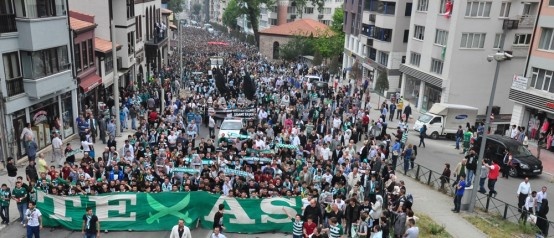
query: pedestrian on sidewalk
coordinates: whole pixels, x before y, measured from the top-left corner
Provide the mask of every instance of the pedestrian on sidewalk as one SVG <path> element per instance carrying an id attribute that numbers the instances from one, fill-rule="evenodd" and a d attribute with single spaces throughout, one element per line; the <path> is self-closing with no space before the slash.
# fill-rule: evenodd
<path id="1" fill-rule="evenodd" d="M 403 96 L 401 96 L 397 103 L 396 110 L 396 118 L 398 121 L 401 117 L 403 110 Z"/>
<path id="2" fill-rule="evenodd" d="M 26 146 L 25 148 L 27 153 L 28 159 L 29 162 L 33 161 L 33 162 L 35 161 L 38 148 L 38 147 L 37 143 L 33 140 L 31 135 L 29 135 L 27 137 L 27 141 Z"/>
<path id="3" fill-rule="evenodd" d="M 406 124 L 408 124 L 411 114 L 412 114 L 412 110 L 410 104 L 407 104 L 403 111 L 403 112 L 405 116 L 405 120 Z"/>
<path id="4" fill-rule="evenodd" d="M 175 225 L 172 229 L 170 234 L 170 238 L 192 238 L 191 235 L 191 233 L 189 228 L 185 226 L 184 221 L 182 218 L 180 218 L 177 225 Z"/>
<path id="5" fill-rule="evenodd" d="M 16 186 L 12 193 L 12 197 L 16 202 L 17 207 L 20 217 L 20 221 L 23 226 L 24 223 L 24 214 L 25 210 L 27 207 L 27 191 L 22 185 L 22 181 L 16 181 Z"/>
<path id="6" fill-rule="evenodd" d="M 465 175 L 461 175 L 460 178 L 460 180 L 457 185 L 456 188 L 454 200 L 454 209 L 451 210 L 455 213 L 459 213 L 460 212 L 461 202 L 462 197 L 463 197 L 466 186 Z"/>
<path id="7" fill-rule="evenodd" d="M 8 181 L 10 185 L 10 189 L 11 189 L 15 188 L 16 184 L 17 171 L 18 171 L 17 167 L 14 165 L 15 161 L 13 157 L 8 157 L 7 159 L 8 165 L 7 163 Z"/>
<path id="8" fill-rule="evenodd" d="M 53 150 L 52 157 L 52 165 L 56 165 L 59 167 L 61 167 L 62 163 L 62 147 L 63 143 L 60 137 L 60 134 L 54 132 L 54 135 L 52 141 L 52 146 Z"/>
<path id="9" fill-rule="evenodd" d="M 28 208 L 25 213 L 25 223 L 24 223 L 27 227 L 27 238 L 40 238 L 40 229 L 41 231 L 43 227 L 42 224 L 42 215 L 39 209 L 36 208 L 36 203 L 32 201 L 30 202 L 29 203 Z"/>
<path id="10" fill-rule="evenodd" d="M 456 141 L 455 148 L 457 150 L 461 149 L 460 148 L 460 141 L 462 141 L 464 132 L 463 131 L 462 127 L 460 124 L 459 126 L 455 136 Z"/>
<path id="11" fill-rule="evenodd" d="M 445 190 L 444 186 L 445 184 L 449 184 L 449 179 L 451 174 L 450 165 L 449 163 L 445 163 L 445 168 L 443 170 L 441 177 L 441 185 L 440 190 Z"/>
<path id="12" fill-rule="evenodd" d="M 0 189 L 0 218 L 2 218 L 2 220 L 1 224 L 9 224 L 9 208 L 11 197 L 11 193 L 10 188 L 8 188 L 6 184 L 2 184 L 1 188 Z"/>
<path id="13" fill-rule="evenodd" d="M 396 104 L 392 102 L 391 102 L 389 106 L 389 121 L 393 122 L 391 121 L 393 121 L 396 110 Z"/>
<path id="14" fill-rule="evenodd" d="M 408 146 L 406 146 L 402 154 L 402 155 L 404 159 L 404 174 L 408 174 L 407 173 L 410 168 L 410 164 L 413 151 L 412 147 L 414 146 L 412 144 L 408 144 Z"/>
<path id="15" fill-rule="evenodd" d="M 503 159 L 502 164 L 502 177 L 508 179 L 509 177 L 509 171 L 512 164 L 512 153 L 508 151 L 507 147 L 505 150 Z"/>
<path id="16" fill-rule="evenodd" d="M 544 186 L 540 189 L 542 190 L 537 193 L 537 212 L 540 211 L 542 204 L 543 199 L 547 199 L 547 188 L 548 187 Z"/>
<path id="17" fill-rule="evenodd" d="M 486 180 L 489 174 L 489 172 L 485 164 L 489 164 L 488 159 L 485 159 L 484 162 L 484 164 L 482 164 L 481 169 L 479 184 L 479 188 L 478 192 L 485 194 L 487 192 L 484 186 Z"/>

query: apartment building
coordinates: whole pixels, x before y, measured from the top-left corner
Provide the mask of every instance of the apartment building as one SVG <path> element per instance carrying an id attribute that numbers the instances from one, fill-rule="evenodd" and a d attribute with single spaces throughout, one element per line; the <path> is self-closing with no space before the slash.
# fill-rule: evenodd
<path id="1" fill-rule="evenodd" d="M 168 43 L 167 34 L 169 27 L 167 20 L 168 13 L 161 15 L 161 0 L 127 0 L 123 1 L 107 0 L 84 1 L 76 0 L 69 0 L 70 9 L 95 16 L 95 22 L 98 26 L 95 30 L 95 37 L 98 38 L 97 43 L 102 43 L 102 47 L 98 47 L 96 51 L 102 53 L 98 60 L 100 66 L 98 72 L 102 79 L 103 92 L 98 101 L 103 103 L 111 93 L 114 80 L 114 73 L 118 75 L 119 87 L 138 86 L 164 64 L 162 60 L 167 60 Z M 112 51 L 108 47 L 114 39 L 118 49 L 114 57 Z M 117 69 L 113 69 L 113 60 L 117 62 Z M 115 29 L 113 35 L 111 30 L 112 21 Z"/>
<path id="2" fill-rule="evenodd" d="M 467 105 L 477 107 L 481 115 L 485 114 L 495 72 L 495 61 L 488 62 L 487 56 L 503 50 L 514 56 L 511 60 L 500 63 L 499 79 L 494 100 L 494 115 L 512 113 L 513 103 L 508 100 L 509 89 L 514 75 L 522 72 L 525 67 L 525 61 L 531 40 L 531 36 L 539 5 L 539 0 L 509 1 L 469 0 L 465 1 L 437 0 L 414 0 L 411 16 L 406 62 L 399 67 L 402 74 L 401 95 L 419 110 L 424 111 L 428 110 L 437 102 Z"/>
<path id="3" fill-rule="evenodd" d="M 405 62 L 411 12 L 412 12 L 412 1 L 394 1 L 366 0 L 361 4 L 355 1 L 345 3 L 345 10 L 346 22 L 344 30 L 346 34 L 345 39 L 345 53 L 343 59 L 343 67 L 350 70 L 355 64 L 362 69 L 362 79 L 372 82 L 370 85 L 374 89 L 376 80 L 380 73 L 387 73 L 389 84 L 388 92 L 395 92 L 399 91 L 401 80 L 400 65 Z M 363 12 L 359 11 L 363 8 Z"/>
<path id="4" fill-rule="evenodd" d="M 73 69 L 72 48 L 72 34 L 69 27 L 68 8 L 64 1 L 44 0 L 39 2 L 26 1 L 0 0 L 0 52 L 1 56 L 0 71 L 0 130 L 0 156 L 7 157 L 21 158 L 26 154 L 21 137 L 21 133 L 26 124 L 31 123 L 34 139 L 41 150 L 51 144 L 51 136 L 53 132 L 59 132 L 64 139 L 75 133 L 74 120 L 77 114 L 77 83 Z"/>
<path id="5" fill-rule="evenodd" d="M 513 76 L 509 95 L 509 99 L 515 103 L 512 113 L 511 124 L 523 126 L 527 128 L 528 132 L 528 136 L 531 140 L 539 138 L 539 131 L 550 132 L 554 123 L 554 85 L 552 81 L 554 77 L 554 0 L 541 0 L 539 7 L 539 12 L 530 46 L 529 57 L 522 73 Z"/>

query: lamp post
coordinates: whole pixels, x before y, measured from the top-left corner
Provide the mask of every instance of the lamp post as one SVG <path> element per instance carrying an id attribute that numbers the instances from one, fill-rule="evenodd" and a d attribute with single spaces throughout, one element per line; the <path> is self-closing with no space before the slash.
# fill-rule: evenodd
<path id="1" fill-rule="evenodd" d="M 501 37 L 500 46 L 500 50 L 496 53 L 492 55 L 487 56 L 487 62 L 497 61 L 496 62 L 495 72 L 488 104 L 486 115 L 485 130 L 484 128 L 485 133 L 483 133 L 477 163 L 476 174 L 475 172 L 474 180 L 472 184 L 473 188 L 470 195 L 470 203 L 468 208 L 468 212 L 473 212 L 475 207 L 478 185 L 479 187 L 479 180 L 481 173 L 482 166 L 481 166 L 485 152 L 486 142 L 488 136 L 487 134 L 490 128 L 490 123 L 494 99 L 500 66 L 501 62 L 512 59 L 512 55 L 506 53 L 502 50 L 502 46 L 504 42 L 505 34 L 504 32 Z"/>

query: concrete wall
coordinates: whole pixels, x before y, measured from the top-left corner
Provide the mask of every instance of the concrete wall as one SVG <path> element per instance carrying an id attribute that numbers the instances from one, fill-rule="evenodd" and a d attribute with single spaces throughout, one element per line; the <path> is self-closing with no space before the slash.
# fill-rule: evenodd
<path id="1" fill-rule="evenodd" d="M 275 41 L 279 42 L 280 47 L 283 47 L 282 46 L 290 41 L 290 38 L 285 36 L 270 35 L 260 34 L 260 43 L 259 47 L 260 49 L 260 53 L 266 57 L 271 60 L 273 59 L 273 45 Z"/>

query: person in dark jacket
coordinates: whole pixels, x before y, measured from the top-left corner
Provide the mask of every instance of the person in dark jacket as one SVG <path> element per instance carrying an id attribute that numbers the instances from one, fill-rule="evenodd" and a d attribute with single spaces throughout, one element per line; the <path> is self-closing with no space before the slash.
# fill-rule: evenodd
<path id="1" fill-rule="evenodd" d="M 13 157 L 8 157 L 7 162 L 8 160 L 7 168 L 8 176 L 8 180 L 10 184 L 10 189 L 11 189 L 15 188 L 16 182 L 17 172 L 18 170 L 16 166 L 15 165 L 15 159 L 14 161 Z"/>
<path id="2" fill-rule="evenodd" d="M 320 207 L 315 198 L 310 200 L 310 205 L 307 206 L 304 210 L 303 216 L 302 217 L 303 221 L 307 222 L 308 217 L 312 218 L 314 223 L 320 225 L 322 221 L 322 212 Z"/>
<path id="3" fill-rule="evenodd" d="M 411 114 L 412 114 L 411 106 L 408 104 L 407 104 L 403 111 L 406 116 L 406 117 L 405 121 L 408 122 Z"/>
<path id="4" fill-rule="evenodd" d="M 37 182 L 38 178 L 39 178 L 37 170 L 35 166 L 35 161 L 30 159 L 29 164 L 26 168 L 26 177 L 28 182 L 35 181 L 33 182 Z"/>
<path id="5" fill-rule="evenodd" d="M 352 197 L 349 202 L 349 205 L 346 207 L 345 212 L 346 228 L 345 226 L 346 231 L 345 234 L 349 234 L 350 236 L 352 224 L 357 224 L 358 221 L 360 216 L 360 207 L 355 197 Z"/>
<path id="6" fill-rule="evenodd" d="M 38 148 L 38 146 L 36 142 L 32 140 L 28 140 L 30 141 L 26 144 L 26 151 L 28 158 L 29 162 L 32 161 L 34 162 L 35 161 Z"/>
<path id="7" fill-rule="evenodd" d="M 539 209 L 536 215 L 537 215 L 537 220 L 536 224 L 540 231 L 543 237 L 547 237 L 548 236 L 549 224 L 547 216 L 548 212 L 549 212 L 548 201 L 547 199 L 543 199 L 542 202 L 540 210 Z"/>

